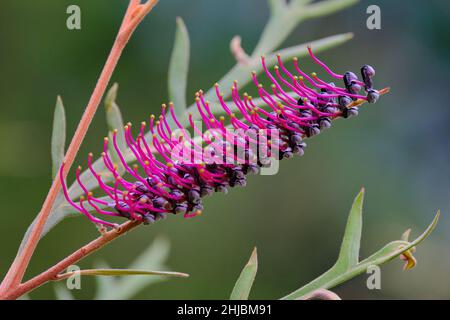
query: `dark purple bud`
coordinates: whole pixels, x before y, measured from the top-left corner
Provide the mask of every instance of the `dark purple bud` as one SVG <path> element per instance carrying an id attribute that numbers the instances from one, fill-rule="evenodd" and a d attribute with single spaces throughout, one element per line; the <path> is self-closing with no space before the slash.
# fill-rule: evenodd
<path id="1" fill-rule="evenodd" d="M 199 192 L 196 190 L 193 189 L 188 192 L 188 198 L 189 202 L 196 204 L 200 203 L 201 201 L 201 199 L 200 192 Z"/>
<path id="2" fill-rule="evenodd" d="M 257 165 L 251 164 L 247 166 L 247 171 L 249 174 L 253 174 L 255 175 L 259 173 L 259 167 Z"/>
<path id="3" fill-rule="evenodd" d="M 214 193 L 214 188 L 208 185 L 205 185 L 201 187 L 200 192 L 201 196 L 204 197 L 208 196 Z"/>
<path id="4" fill-rule="evenodd" d="M 219 192 L 226 194 L 228 193 L 228 189 L 227 186 L 223 185 L 219 185 L 217 186 L 216 187 L 216 191 Z"/>
<path id="5" fill-rule="evenodd" d="M 352 103 L 352 101 L 349 97 L 345 96 L 340 96 L 339 99 L 339 105 L 341 108 L 341 109 L 345 108 Z"/>
<path id="6" fill-rule="evenodd" d="M 361 86 L 357 83 L 356 82 L 352 82 L 352 83 L 349 87 L 348 89 L 350 93 L 354 94 L 358 94 L 361 90 Z"/>
<path id="7" fill-rule="evenodd" d="M 371 90 L 368 91 L 367 97 L 367 101 L 370 103 L 376 103 L 378 100 L 380 96 L 379 92 L 376 90 L 371 89 Z"/>
<path id="8" fill-rule="evenodd" d="M 372 89 L 373 85 L 372 77 L 375 75 L 375 71 L 374 68 L 368 65 L 366 65 L 361 68 L 361 72 L 363 79 L 363 81 L 365 85 L 365 89 L 367 90 Z"/>
<path id="9" fill-rule="evenodd" d="M 245 187 L 246 185 L 246 179 L 244 178 L 242 179 L 240 179 L 236 180 L 235 185 L 241 187 Z"/>
<path id="10" fill-rule="evenodd" d="M 183 203 L 179 204 L 175 207 L 174 212 L 176 214 L 184 214 L 186 213 L 188 209 L 188 205 L 186 203 Z"/>
<path id="11" fill-rule="evenodd" d="M 291 135 L 290 140 L 292 143 L 297 144 L 302 142 L 302 136 L 299 134 L 297 133 L 295 133 Z"/>
<path id="12" fill-rule="evenodd" d="M 152 200 L 152 203 L 155 208 L 162 208 L 167 210 L 171 210 L 172 208 L 172 206 L 165 198 L 161 197 L 157 197 Z"/>
<path id="13" fill-rule="evenodd" d="M 320 134 L 320 129 L 318 125 L 316 124 L 311 125 L 311 126 L 306 128 L 306 136 L 309 137 L 311 137 Z"/>
<path id="14" fill-rule="evenodd" d="M 145 184 L 140 181 L 136 181 L 134 185 L 135 185 L 137 191 L 141 192 L 142 193 L 146 193 L 148 192 L 148 188 L 145 185 Z"/>
<path id="15" fill-rule="evenodd" d="M 347 88 L 350 86 L 353 81 L 358 80 L 357 76 L 352 72 L 349 71 L 344 74 L 343 79 L 344 83 Z"/>
<path id="16" fill-rule="evenodd" d="M 358 109 L 357 107 L 353 107 L 351 108 L 347 108 L 342 111 L 343 112 L 342 116 L 343 118 L 347 118 L 355 116 L 359 115 L 358 114 Z"/>
<path id="17" fill-rule="evenodd" d="M 156 219 L 152 214 L 148 214 L 142 217 L 144 225 L 146 225 L 154 223 Z"/>
<path id="18" fill-rule="evenodd" d="M 332 119 L 324 117 L 326 118 L 321 118 L 319 121 L 319 126 L 321 130 L 330 128 L 331 126 L 331 120 Z"/>
<path id="19" fill-rule="evenodd" d="M 363 77 L 365 76 L 370 78 L 374 77 L 376 73 L 374 68 L 372 66 L 368 65 L 364 65 L 361 70 Z"/>
<path id="20" fill-rule="evenodd" d="M 304 149 L 299 145 L 297 145 L 292 148 L 293 152 L 293 154 L 300 156 L 303 156 L 304 154 Z"/>

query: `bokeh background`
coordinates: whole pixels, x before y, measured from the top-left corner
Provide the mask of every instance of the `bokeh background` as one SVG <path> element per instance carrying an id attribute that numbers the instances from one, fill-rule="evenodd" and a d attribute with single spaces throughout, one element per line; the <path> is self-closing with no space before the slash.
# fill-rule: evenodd
<path id="1" fill-rule="evenodd" d="M 254 246 L 258 247 L 259 271 L 251 297 L 264 299 L 279 298 L 323 273 L 336 259 L 349 208 L 354 197 L 363 185 L 367 188 L 361 256 L 367 256 L 411 227 L 415 237 L 429 223 L 438 208 L 442 209 L 443 216 L 436 231 L 417 251 L 418 267 L 403 273 L 400 259 L 382 267 L 382 290 L 369 291 L 365 285 L 366 277 L 362 276 L 337 288 L 336 292 L 346 299 L 450 298 L 450 217 L 450 89 L 450 3 L 444 0 L 424 1 L 386 1 L 364 1 L 335 15 L 302 23 L 282 46 L 290 46 L 341 32 L 354 31 L 355 37 L 351 42 L 322 54 L 321 57 L 340 71 L 357 70 L 364 62 L 376 66 L 378 86 L 391 86 L 393 91 L 376 105 L 365 108 L 357 119 L 337 122 L 333 129 L 311 140 L 304 158 L 282 162 L 278 175 L 251 177 L 247 188 L 208 198 L 204 216 L 189 220 L 173 217 L 149 227 L 143 227 L 85 260 L 80 266 L 91 267 L 94 261 L 103 260 L 115 267 L 125 267 L 159 235 L 165 235 L 171 242 L 171 251 L 168 263 L 173 270 L 191 273 L 191 278 L 165 281 L 143 290 L 136 298 L 216 299 L 228 297 L 239 274 Z M 73 133 L 112 43 L 127 2 L 106 0 L 14 1 L 0 2 L 0 190 L 2 209 L 0 215 L 0 275 L 5 273 L 14 256 L 23 234 L 39 209 L 51 182 L 50 143 L 53 110 L 56 95 L 61 93 L 66 107 L 69 136 Z M 251 52 L 268 17 L 269 11 L 265 0 L 162 0 L 139 28 L 126 50 L 113 78 L 120 86 L 118 101 L 126 121 L 138 123 L 157 111 L 161 102 L 167 101 L 167 71 L 175 30 L 175 18 L 180 15 L 185 21 L 191 37 L 191 65 L 188 90 L 190 103 L 196 89 L 208 88 L 234 64 L 229 48 L 229 40 L 236 34 L 242 35 L 244 48 Z M 65 220 L 42 241 L 30 266 L 28 276 L 38 273 L 97 235 L 96 229 L 84 218 Z M 79 162 L 84 164 L 87 151 L 100 152 L 102 138 L 107 130 L 103 110 L 99 110 L 80 153 Z M 82 31 L 70 31 L 65 28 L 66 9 L 69 4 L 79 4 L 82 10 Z M 377 3 L 382 9 L 382 30 L 372 32 L 366 28 L 366 7 Z M 83 289 L 74 293 L 77 298 L 92 298 L 95 288 L 93 279 L 83 279 Z M 46 285 L 31 294 L 34 299 L 54 298 L 53 285 Z"/>

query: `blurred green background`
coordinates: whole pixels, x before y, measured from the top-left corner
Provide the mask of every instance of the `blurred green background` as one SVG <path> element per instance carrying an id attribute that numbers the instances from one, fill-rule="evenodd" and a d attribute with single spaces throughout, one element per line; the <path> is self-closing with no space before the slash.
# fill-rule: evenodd
<path id="1" fill-rule="evenodd" d="M 411 271 L 403 272 L 401 260 L 382 266 L 382 290 L 369 291 L 365 285 L 366 277 L 362 276 L 336 289 L 344 299 L 450 298 L 450 235 L 450 144 L 450 89 L 450 2 L 444 0 L 416 1 L 361 1 L 358 5 L 334 15 L 301 24 L 283 46 L 294 45 L 337 33 L 353 31 L 356 37 L 350 42 L 319 56 L 339 71 L 356 70 L 366 62 L 377 68 L 377 87 L 391 86 L 393 91 L 376 105 L 365 108 L 358 118 L 347 121 L 338 121 L 331 130 L 311 140 L 304 157 L 282 162 L 280 172 L 275 176 L 251 176 L 247 188 L 234 190 L 226 196 L 219 194 L 207 200 L 204 216 L 188 220 L 172 216 L 164 222 L 141 228 L 82 262 L 81 267 L 92 267 L 93 261 L 104 260 L 114 267 L 125 267 L 159 235 L 169 237 L 172 249 L 168 263 L 173 270 L 190 273 L 189 279 L 171 279 L 157 284 L 141 292 L 137 298 L 215 299 L 227 298 L 253 247 L 257 245 L 260 267 L 251 298 L 279 298 L 321 274 L 335 262 L 351 201 L 362 186 L 366 186 L 362 256 L 370 254 L 411 227 L 415 236 L 429 223 L 438 207 L 444 214 L 435 233 L 419 247 L 416 255 L 420 264 Z M 128 1 L 95 0 L 49 1 L 0 1 L 0 191 L 2 202 L 0 218 L 0 275 L 5 273 L 14 256 L 24 232 L 37 213 L 51 183 L 50 144 L 52 118 L 56 94 L 62 94 L 66 109 L 69 137 L 73 134 L 113 40 Z M 175 30 L 175 17 L 182 16 L 191 36 L 191 65 L 188 90 L 190 103 L 195 90 L 208 88 L 235 63 L 229 52 L 229 42 L 236 33 L 242 36 L 244 48 L 251 52 L 268 17 L 266 0 L 162 0 L 138 29 L 126 50 L 113 77 L 120 85 L 118 101 L 126 121 L 138 123 L 159 110 L 159 105 L 167 100 L 167 71 Z M 28 276 L 38 273 L 97 235 L 96 229 L 84 218 L 65 220 L 42 241 L 30 266 Z M 102 138 L 107 131 L 103 110 L 99 110 L 77 160 L 84 165 L 88 151 L 100 152 Z M 382 9 L 382 30 L 372 32 L 366 28 L 366 7 L 377 3 Z M 82 31 L 66 30 L 66 9 L 69 4 L 78 4 L 82 11 Z M 82 290 L 75 292 L 76 298 L 91 298 L 95 287 L 93 279 L 83 279 Z M 54 298 L 53 285 L 46 285 L 31 294 L 31 298 Z"/>

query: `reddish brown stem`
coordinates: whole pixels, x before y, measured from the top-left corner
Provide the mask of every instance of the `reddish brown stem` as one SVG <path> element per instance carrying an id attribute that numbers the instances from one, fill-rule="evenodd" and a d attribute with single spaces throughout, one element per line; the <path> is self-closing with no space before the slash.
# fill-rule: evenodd
<path id="1" fill-rule="evenodd" d="M 130 2 L 113 46 L 83 115 L 67 151 L 64 161 L 65 165 L 63 175 L 64 179 L 72 165 L 91 122 L 99 105 L 115 68 L 123 50 L 135 29 L 156 4 L 158 0 L 149 0 L 142 5 L 140 0 L 130 0 Z M 40 212 L 37 217 L 35 225 L 24 245 L 23 250 L 19 252 L 0 286 L 0 299 L 10 296 L 10 293 L 18 288 L 22 280 L 32 256 L 36 248 L 45 225 L 57 196 L 61 189 L 61 182 L 58 174 L 53 182 Z"/>
<path id="2" fill-rule="evenodd" d="M 26 293 L 31 291 L 49 281 L 58 280 L 57 276 L 71 265 L 76 263 L 124 234 L 140 225 L 140 222 L 134 221 L 128 221 L 120 226 L 117 230 L 112 230 L 106 233 L 82 247 L 53 266 L 44 272 L 13 289 L 5 293 L 1 298 L 4 299 L 16 299 Z"/>

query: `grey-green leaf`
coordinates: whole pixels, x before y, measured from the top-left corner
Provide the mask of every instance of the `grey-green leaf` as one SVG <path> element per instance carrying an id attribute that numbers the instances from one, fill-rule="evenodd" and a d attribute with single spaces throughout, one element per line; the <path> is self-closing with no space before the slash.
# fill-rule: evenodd
<path id="1" fill-rule="evenodd" d="M 255 247 L 248 262 L 242 271 L 234 287 L 229 300 L 247 300 L 251 290 L 253 283 L 255 279 L 258 267 L 257 252 L 256 246 Z"/>
<path id="2" fill-rule="evenodd" d="M 119 107 L 116 102 L 117 93 L 119 86 L 115 82 L 108 92 L 105 99 L 105 103 L 106 119 L 108 127 L 111 135 L 114 130 L 117 130 L 117 143 L 120 150 L 126 150 L 127 146 L 125 138 L 124 129 L 124 124 L 122 115 Z M 112 141 L 108 146 L 113 146 Z M 115 155 L 115 152 L 111 152 L 112 155 Z"/>
<path id="3" fill-rule="evenodd" d="M 343 239 L 341 246 L 340 253 L 337 261 L 336 266 L 346 270 L 350 268 L 358 263 L 360 247 L 361 236 L 362 230 L 362 213 L 365 190 L 363 188 L 356 197 L 351 208 L 346 227 Z"/>
<path id="4" fill-rule="evenodd" d="M 281 299 L 289 300 L 302 298 L 319 289 L 330 289 L 351 279 L 367 271 L 370 266 L 378 266 L 389 261 L 399 256 L 419 244 L 429 236 L 436 226 L 440 216 L 440 212 L 438 211 L 433 220 L 424 232 L 412 242 L 402 240 L 392 241 L 366 259 L 353 266 L 347 270 L 334 266 L 326 272 L 314 280 L 299 289 Z"/>
<path id="5" fill-rule="evenodd" d="M 190 54 L 190 42 L 188 32 L 182 18 L 178 17 L 176 21 L 177 26 L 175 40 L 169 67 L 168 80 L 169 100 L 174 103 L 175 113 L 179 116 L 183 116 L 185 113 L 187 105 L 186 100 L 186 93 Z"/>
<path id="6" fill-rule="evenodd" d="M 60 96 L 58 96 L 57 99 L 54 112 L 53 126 L 51 142 L 52 171 L 52 176 L 55 177 L 61 165 L 64 158 L 65 152 L 66 128 L 66 119 L 65 112 L 62 100 Z"/>
<path id="7" fill-rule="evenodd" d="M 97 300 L 124 300 L 133 298 L 138 293 L 145 288 L 161 281 L 167 280 L 169 278 L 163 276 L 145 277 L 141 277 L 124 277 L 120 278 L 102 277 L 97 277 L 98 289 L 95 298 Z M 127 267 L 131 269 L 143 269 L 162 270 L 169 269 L 166 265 L 170 250 L 170 244 L 168 239 L 161 237 L 157 237 L 146 250 L 144 250 L 134 262 Z M 110 267 L 104 263 L 96 263 L 95 268 L 106 269 Z"/>
<path id="8" fill-rule="evenodd" d="M 185 278 L 190 276 L 185 273 L 166 271 L 154 271 L 131 269 L 87 269 L 74 272 L 70 272 L 62 274 L 57 277 L 57 280 L 62 280 L 68 278 L 76 273 L 82 276 L 134 276 L 138 275 L 165 276 L 180 277 Z"/>

